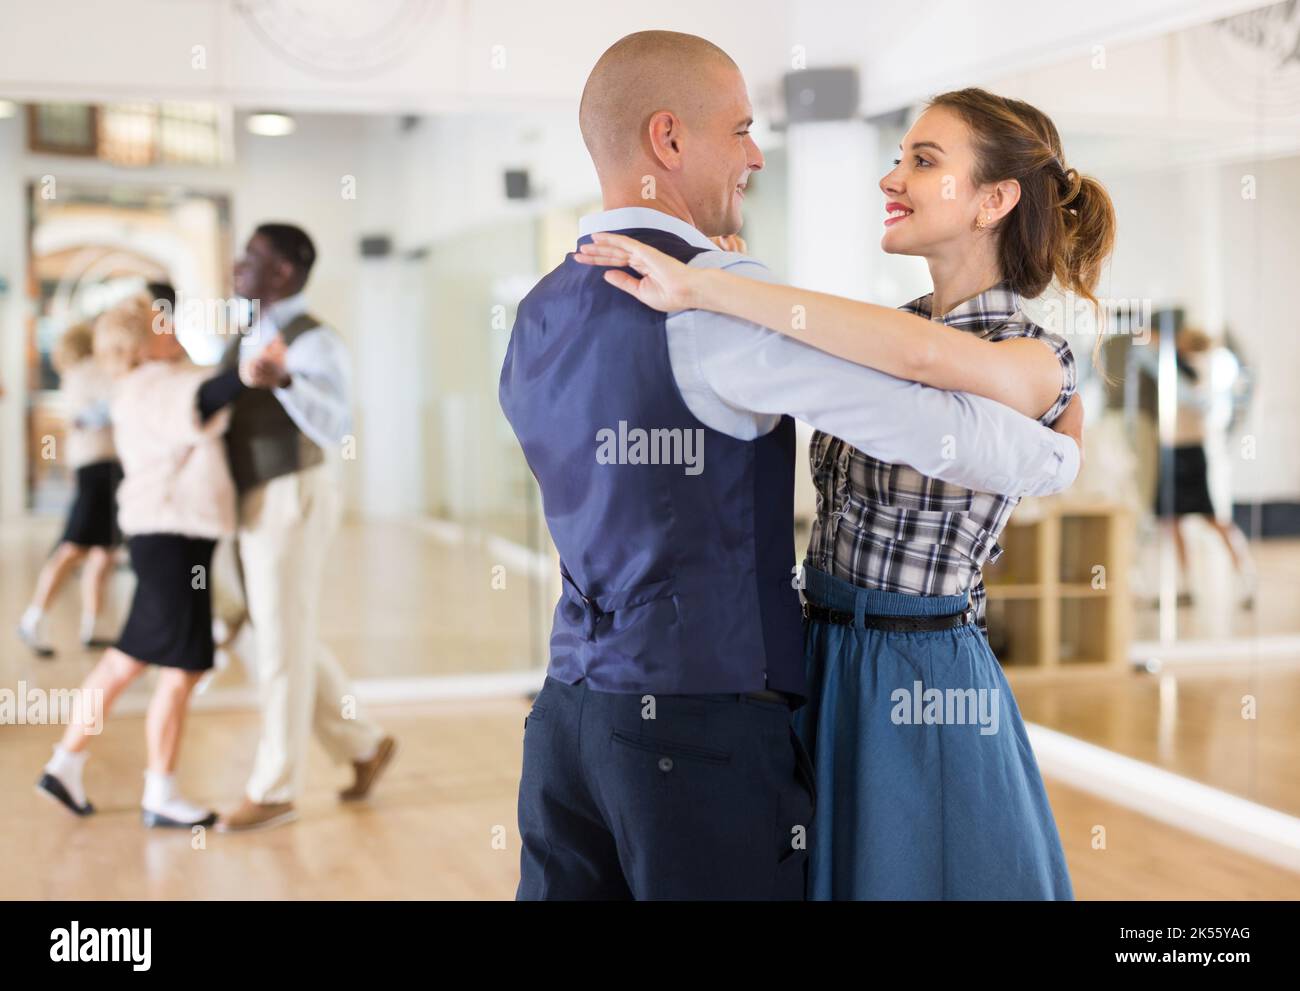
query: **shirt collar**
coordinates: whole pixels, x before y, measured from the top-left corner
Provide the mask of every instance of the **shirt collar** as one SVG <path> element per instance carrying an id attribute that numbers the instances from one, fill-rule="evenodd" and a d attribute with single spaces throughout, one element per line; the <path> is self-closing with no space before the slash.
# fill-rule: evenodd
<path id="1" fill-rule="evenodd" d="M 258 308 L 256 318 L 249 326 L 241 341 L 241 348 L 258 351 L 295 318 L 306 311 L 305 293 L 301 292 Z"/>
<path id="2" fill-rule="evenodd" d="M 300 291 L 294 295 L 278 300 L 263 309 L 262 320 L 269 319 L 274 327 L 278 329 L 282 328 L 295 318 L 306 311 L 306 305 L 305 294 Z"/>
<path id="3" fill-rule="evenodd" d="M 685 221 L 656 209 L 644 207 L 624 207 L 583 216 L 579 223 L 579 236 L 584 237 L 593 233 L 634 229 L 654 229 L 675 235 L 694 246 L 709 250 L 718 250 L 716 245 L 700 231 Z"/>
<path id="4" fill-rule="evenodd" d="M 1020 295 L 1008 281 L 1004 281 L 959 304 L 939 319 L 945 325 L 977 330 L 999 325 L 1007 321 L 1023 307 Z M 911 302 L 902 308 L 932 320 L 933 292 Z"/>

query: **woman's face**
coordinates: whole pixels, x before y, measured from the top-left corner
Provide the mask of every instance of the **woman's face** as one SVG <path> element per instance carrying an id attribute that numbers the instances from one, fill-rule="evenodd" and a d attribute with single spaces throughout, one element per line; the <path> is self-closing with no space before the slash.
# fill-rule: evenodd
<path id="1" fill-rule="evenodd" d="M 954 112 L 943 107 L 932 107 L 922 114 L 903 138 L 900 156 L 893 169 L 878 184 L 884 194 L 886 218 L 880 247 L 888 253 L 929 257 L 954 248 L 960 251 L 979 234 L 974 228 L 986 191 L 975 186 L 971 178 L 975 160 L 967 125 Z"/>

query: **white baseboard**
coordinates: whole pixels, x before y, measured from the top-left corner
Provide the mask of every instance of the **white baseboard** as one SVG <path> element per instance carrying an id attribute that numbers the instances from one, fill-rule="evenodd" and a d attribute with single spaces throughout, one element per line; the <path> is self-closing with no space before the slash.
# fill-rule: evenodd
<path id="1" fill-rule="evenodd" d="M 1300 819 L 1279 811 L 1038 725 L 1026 724 L 1030 740 L 1043 775 L 1168 824 L 1292 871 L 1300 872 Z"/>

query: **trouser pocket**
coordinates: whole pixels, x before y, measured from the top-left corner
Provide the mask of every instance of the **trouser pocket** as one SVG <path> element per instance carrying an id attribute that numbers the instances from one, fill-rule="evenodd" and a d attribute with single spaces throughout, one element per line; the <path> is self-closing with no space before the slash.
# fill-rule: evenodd
<path id="1" fill-rule="evenodd" d="M 812 761 L 792 724 L 789 731 L 796 758 L 796 771 L 800 780 L 808 792 L 814 811 L 816 806 L 817 793 L 814 767 Z"/>

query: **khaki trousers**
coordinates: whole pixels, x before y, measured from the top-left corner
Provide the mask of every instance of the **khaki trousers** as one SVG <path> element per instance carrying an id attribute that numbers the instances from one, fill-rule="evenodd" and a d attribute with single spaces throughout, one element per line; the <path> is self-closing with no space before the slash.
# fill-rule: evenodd
<path id="1" fill-rule="evenodd" d="M 355 698 L 340 666 L 318 638 L 319 601 L 328 548 L 342 518 L 339 482 L 334 466 L 328 463 L 280 476 L 244 494 L 240 507 L 239 552 L 249 617 L 254 631 L 262 723 L 253 770 L 245 793 L 258 803 L 292 802 L 302 791 L 309 737 L 313 731 L 336 764 L 371 756 L 382 735 L 378 727 L 357 715 Z"/>

